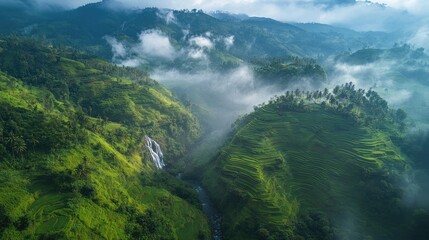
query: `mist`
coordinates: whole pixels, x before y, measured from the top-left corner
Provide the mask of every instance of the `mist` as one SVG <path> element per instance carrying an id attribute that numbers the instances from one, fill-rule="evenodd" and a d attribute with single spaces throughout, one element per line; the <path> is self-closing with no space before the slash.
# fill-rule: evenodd
<path id="1" fill-rule="evenodd" d="M 312 90 L 323 88 L 333 89 L 337 85 L 352 82 L 359 88 L 376 90 L 393 108 L 402 108 L 408 113 L 411 125 L 417 129 L 429 129 L 429 111 L 425 111 L 429 105 L 429 97 L 426 93 L 429 89 L 428 85 L 421 80 L 422 76 L 404 76 L 404 71 L 418 71 L 423 64 L 415 66 L 405 63 L 402 59 L 382 57 L 378 60 L 363 64 L 352 64 L 345 61 L 337 60 L 334 56 L 322 62 L 328 72 L 328 80 L 324 85 L 316 87 L 309 79 L 302 78 L 301 80 L 282 88 L 271 86 L 256 86 L 255 82 L 261 79 L 256 79 L 252 67 L 243 61 L 236 67 L 226 71 L 213 66 L 210 57 L 217 49 L 222 48 L 228 51 L 234 47 L 235 39 L 233 35 L 224 36 L 216 35 L 210 32 L 199 35 L 191 35 L 185 27 L 181 45 L 172 42 L 167 34 L 158 29 L 151 29 L 143 31 L 138 35 L 138 42 L 120 41 L 110 36 L 105 37 L 106 42 L 111 46 L 113 56 L 112 61 L 119 65 L 137 67 L 153 63 L 150 68 L 151 75 L 156 80 L 162 83 L 178 95 L 183 97 L 211 112 L 216 116 L 222 116 L 222 119 L 216 119 L 212 122 L 226 127 L 239 115 L 251 111 L 253 106 L 266 101 L 276 94 L 295 89 Z M 178 24 L 173 12 L 169 11 L 160 11 L 159 17 L 172 24 Z"/>
<path id="2" fill-rule="evenodd" d="M 429 129 L 429 97 L 426 92 L 429 92 L 429 84 L 421 81 L 421 76 L 411 77 L 413 76 L 405 76 L 404 70 L 418 70 L 409 68 L 403 61 L 397 60 L 391 60 L 381 59 L 375 62 L 359 65 L 351 64 L 329 60 L 323 64 L 333 66 L 329 74 L 331 79 L 328 87 L 331 88 L 336 85 L 340 85 L 349 82 L 353 82 L 357 88 L 368 89 L 372 89 L 378 92 L 389 104 L 391 108 L 401 108 L 407 112 L 410 126 L 410 131 L 424 130 Z"/>
<path id="3" fill-rule="evenodd" d="M 155 79 L 177 94 L 179 97 L 187 99 L 196 104 L 208 112 L 209 127 L 215 130 L 229 129 L 231 125 L 239 115 L 252 111 L 254 106 L 267 101 L 276 94 L 281 94 L 282 90 L 272 87 L 256 87 L 256 81 L 252 68 L 244 64 L 240 66 L 223 73 L 209 69 L 202 69 L 196 72 L 190 73 L 186 73 L 176 69 L 164 70 L 166 69 L 156 69 L 150 76 Z"/>
<path id="4" fill-rule="evenodd" d="M 173 92 L 184 102 L 189 102 L 195 106 L 196 113 L 204 123 L 208 131 L 219 131 L 228 132 L 232 123 L 241 115 L 251 112 L 253 107 L 269 100 L 274 96 L 283 94 L 285 91 L 298 89 L 305 90 L 314 90 L 319 89 L 320 85 L 315 84 L 312 79 L 303 77 L 286 85 L 264 84 L 265 79 L 255 75 L 254 66 L 244 61 L 240 61 L 233 67 L 224 68 L 217 66 L 211 57 L 220 49 L 229 50 L 234 47 L 235 35 L 218 35 L 208 32 L 198 35 L 190 35 L 188 30 L 183 32 L 182 45 L 174 44 L 165 33 L 157 29 L 151 29 L 141 32 L 138 36 L 138 42 L 120 41 L 110 35 L 104 38 L 111 48 L 113 62 L 121 66 L 140 67 L 149 71 L 151 77 L 165 86 Z M 163 18 L 170 14 L 170 18 L 174 18 L 174 14 L 169 12 L 158 17 Z"/>

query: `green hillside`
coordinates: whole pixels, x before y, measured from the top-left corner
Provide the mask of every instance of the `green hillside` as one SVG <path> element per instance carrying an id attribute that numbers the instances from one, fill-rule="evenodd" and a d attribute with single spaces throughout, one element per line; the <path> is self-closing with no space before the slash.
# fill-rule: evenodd
<path id="1" fill-rule="evenodd" d="M 222 211 L 224 235 L 228 239 L 404 239 L 405 229 L 403 223 L 408 215 L 403 211 L 401 203 L 401 190 L 393 185 L 397 175 L 405 171 L 407 164 L 403 156 L 393 142 L 398 142 L 399 131 L 395 130 L 403 124 L 404 117 L 401 110 L 395 112 L 388 109 L 386 103 L 374 92 L 356 91 L 351 83 L 344 86 L 335 88 L 333 94 L 327 91 L 307 92 L 288 92 L 283 96 L 278 97 L 266 104 L 256 107 L 254 112 L 238 121 L 230 140 L 215 158 L 203 181 Z"/>
<path id="2" fill-rule="evenodd" d="M 146 74 L 132 69 L 118 67 L 71 49 L 57 49 L 30 41 L 9 38 L 0 40 L 0 239 L 209 239 L 210 233 L 207 218 L 202 212 L 195 194 L 191 187 L 162 172 L 156 170 L 145 144 L 144 136 L 149 135 L 158 141 L 164 151 L 166 163 L 171 165 L 177 157 L 181 156 L 199 135 L 198 123 L 190 112 L 178 102 L 174 96 L 156 82 L 148 78 Z"/>

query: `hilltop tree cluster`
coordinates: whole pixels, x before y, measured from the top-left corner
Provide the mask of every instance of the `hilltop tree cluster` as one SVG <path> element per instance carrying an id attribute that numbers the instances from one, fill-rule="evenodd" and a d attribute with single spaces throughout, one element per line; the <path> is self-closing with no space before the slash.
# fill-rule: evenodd
<path id="1" fill-rule="evenodd" d="M 331 111 L 348 116 L 357 123 L 366 126 L 373 126 L 379 128 L 385 128 L 390 124 L 395 124 L 400 130 L 404 130 L 405 126 L 406 114 L 402 109 L 393 110 L 388 107 L 388 103 L 376 92 L 372 90 L 356 89 L 354 84 L 351 82 L 335 87 L 331 92 L 326 88 L 322 91 L 302 91 L 298 89 L 294 91 L 288 91 L 283 95 L 274 97 L 267 103 L 270 105 L 275 104 L 279 112 L 286 111 L 310 111 L 318 109 L 318 106 L 325 110 Z M 254 107 L 255 111 L 262 108 L 267 105 L 266 102 Z"/>

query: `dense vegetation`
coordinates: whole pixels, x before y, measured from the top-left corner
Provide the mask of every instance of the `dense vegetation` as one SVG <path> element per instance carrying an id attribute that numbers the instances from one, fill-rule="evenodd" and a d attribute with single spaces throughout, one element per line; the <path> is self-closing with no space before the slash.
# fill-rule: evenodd
<path id="1" fill-rule="evenodd" d="M 199 135 L 198 124 L 192 114 L 169 92 L 142 72 L 132 69 L 118 67 L 71 49 L 59 49 L 29 40 L 7 38 L 0 41 L 0 239 L 27 239 L 33 237 L 41 239 L 103 239 L 107 238 L 122 239 L 184 239 L 209 238 L 210 234 L 207 220 L 201 211 L 196 195 L 190 187 L 174 178 L 155 172 L 151 157 L 145 145 L 144 136 L 149 135 L 160 143 L 164 151 L 167 164 L 174 164 L 174 159 L 183 155 L 187 148 Z"/>
<path id="2" fill-rule="evenodd" d="M 234 132 L 230 140 L 223 148 L 208 171 L 204 182 L 221 209 L 224 217 L 225 236 L 229 239 L 346 239 L 350 238 L 399 239 L 407 238 L 410 226 L 403 226 L 404 222 L 411 222 L 412 214 L 403 204 L 401 197 L 403 190 L 395 183 L 407 169 L 407 162 L 395 143 L 399 143 L 400 130 L 403 126 L 406 115 L 401 110 L 395 111 L 390 110 L 384 100 L 372 91 L 355 90 L 352 83 L 336 87 L 332 92 L 327 91 L 305 92 L 298 91 L 289 92 L 255 108 L 255 112 L 243 117 L 236 123 Z"/>
<path id="3" fill-rule="evenodd" d="M 256 60 L 250 61 L 254 66 L 254 71 L 257 79 L 261 81 L 261 84 L 270 85 L 274 85 L 280 87 L 285 88 L 294 84 L 301 83 L 307 81 L 313 85 L 319 87 L 326 82 L 327 78 L 325 71 L 321 66 L 317 64 L 315 60 L 311 59 L 295 57 L 290 57 L 286 58 L 273 58 Z"/>

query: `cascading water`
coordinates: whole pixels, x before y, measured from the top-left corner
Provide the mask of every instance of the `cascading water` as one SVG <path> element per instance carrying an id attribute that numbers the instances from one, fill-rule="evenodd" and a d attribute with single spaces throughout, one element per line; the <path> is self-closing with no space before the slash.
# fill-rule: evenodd
<path id="1" fill-rule="evenodd" d="M 165 165 L 164 161 L 163 160 L 163 154 L 159 145 L 156 141 L 150 138 L 150 137 L 146 135 L 145 137 L 146 139 L 147 148 L 148 148 L 152 157 L 154 163 L 157 169 L 162 169 Z"/>

